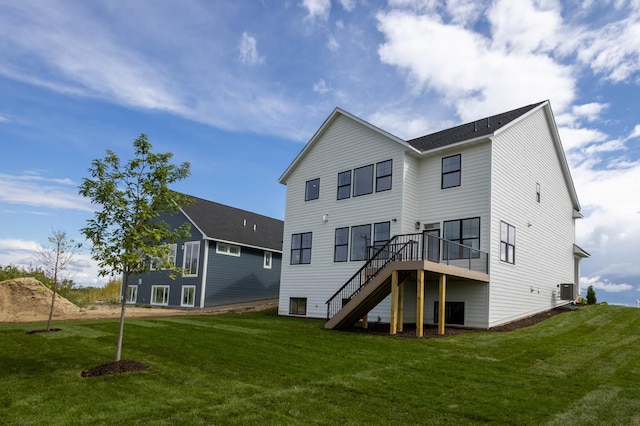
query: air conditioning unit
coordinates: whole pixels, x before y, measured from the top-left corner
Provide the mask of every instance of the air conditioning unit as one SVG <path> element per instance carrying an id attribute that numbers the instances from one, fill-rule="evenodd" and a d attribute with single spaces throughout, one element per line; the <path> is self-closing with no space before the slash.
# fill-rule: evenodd
<path id="1" fill-rule="evenodd" d="M 574 300 L 576 296 L 575 295 L 575 284 L 571 283 L 562 283 L 564 284 L 560 284 L 560 299 L 563 300 Z"/>

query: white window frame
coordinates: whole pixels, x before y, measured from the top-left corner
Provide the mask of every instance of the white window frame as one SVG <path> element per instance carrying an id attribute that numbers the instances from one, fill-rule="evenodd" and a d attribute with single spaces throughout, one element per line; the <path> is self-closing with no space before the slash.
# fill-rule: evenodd
<path id="1" fill-rule="evenodd" d="M 271 269 L 272 267 L 273 257 L 273 253 L 269 251 L 265 251 L 264 254 L 263 264 L 263 268 L 267 269 Z"/>
<path id="2" fill-rule="evenodd" d="M 167 285 L 153 285 L 151 289 L 151 293 L 150 302 L 151 305 L 168 306 L 169 304 L 169 286 Z M 164 290 L 163 300 L 159 303 L 157 302 L 159 301 L 155 300 L 156 290 L 160 288 L 163 288 Z"/>
<path id="3" fill-rule="evenodd" d="M 241 253 L 241 246 L 225 243 L 217 242 L 216 245 L 216 253 L 219 254 L 227 255 L 231 256 L 240 257 Z"/>
<path id="4" fill-rule="evenodd" d="M 138 285 L 129 285 L 127 289 L 127 293 L 125 296 L 127 305 L 128 304 L 136 304 L 137 302 Z M 133 295 L 133 297 L 130 296 Z"/>
<path id="5" fill-rule="evenodd" d="M 175 244 L 168 244 L 169 248 L 169 252 L 170 252 L 166 260 L 174 267 L 175 267 L 177 250 L 177 244 L 173 243 Z M 156 270 L 162 270 L 162 268 L 158 268 L 155 266 L 163 260 L 159 257 L 155 257 L 151 259 L 150 268 L 151 271 Z"/>
<path id="6" fill-rule="evenodd" d="M 200 266 L 200 241 L 192 241 L 184 243 L 183 262 L 183 267 L 185 271 L 184 277 L 198 277 L 198 270 Z M 196 247 L 195 253 L 197 253 L 197 257 L 196 272 L 191 274 L 190 270 L 187 270 L 187 254 L 190 250 L 187 247 L 194 246 Z"/>
<path id="7" fill-rule="evenodd" d="M 183 307 L 194 307 L 195 305 L 196 286 L 194 285 L 183 285 L 181 291 L 181 302 L 180 306 Z M 184 300 L 185 300 L 185 290 L 191 290 L 192 292 L 192 300 L 191 304 L 186 304 Z"/>

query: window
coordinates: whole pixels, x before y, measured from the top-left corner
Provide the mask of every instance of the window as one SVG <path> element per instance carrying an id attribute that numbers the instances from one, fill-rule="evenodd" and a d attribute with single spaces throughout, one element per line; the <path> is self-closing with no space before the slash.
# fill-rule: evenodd
<path id="1" fill-rule="evenodd" d="M 151 305 L 168 305 L 169 297 L 169 286 L 152 286 L 151 293 Z"/>
<path id="2" fill-rule="evenodd" d="M 239 256 L 241 255 L 241 251 L 240 246 L 217 242 L 216 245 L 216 253 L 234 256 Z"/>
<path id="3" fill-rule="evenodd" d="M 508 224 L 504 222 L 500 222 L 500 260 L 508 263 L 515 264 L 515 227 Z"/>
<path id="4" fill-rule="evenodd" d="M 352 226 L 351 233 L 351 261 L 366 260 L 368 257 L 368 246 L 370 245 L 371 237 L 371 225 Z"/>
<path id="5" fill-rule="evenodd" d="M 305 201 L 309 201 L 311 200 L 318 199 L 319 197 L 319 191 L 320 179 L 318 178 L 306 182 L 305 193 Z"/>
<path id="6" fill-rule="evenodd" d="M 342 172 L 338 174 L 338 189 L 337 198 L 338 200 L 343 199 L 350 198 L 351 190 L 351 170 Z"/>
<path id="7" fill-rule="evenodd" d="M 306 233 L 294 234 L 292 235 L 291 250 L 291 264 L 310 264 L 311 262 L 312 232 Z"/>
<path id="8" fill-rule="evenodd" d="M 198 272 L 199 261 L 200 247 L 200 242 L 188 242 L 184 244 L 184 253 L 183 266 L 185 270 L 184 276 L 197 276 Z"/>
<path id="9" fill-rule="evenodd" d="M 267 269 L 271 269 L 272 267 L 272 252 L 266 251 L 264 252 L 263 267 L 263 268 Z"/>
<path id="10" fill-rule="evenodd" d="M 374 166 L 372 164 L 354 170 L 354 178 L 353 197 L 358 196 L 373 193 L 373 172 Z"/>
<path id="11" fill-rule="evenodd" d="M 536 200 L 539 204 L 541 200 L 541 191 L 540 184 L 538 183 L 536 183 Z"/>
<path id="12" fill-rule="evenodd" d="M 376 168 L 376 192 L 386 191 L 391 189 L 392 185 L 392 160 L 389 160 L 377 163 Z"/>
<path id="13" fill-rule="evenodd" d="M 184 307 L 194 307 L 195 305 L 195 286 L 182 286 L 182 293 L 181 306 Z"/>
<path id="14" fill-rule="evenodd" d="M 127 289 L 126 299 L 126 303 L 133 304 L 137 303 L 137 299 L 138 285 L 129 285 Z"/>
<path id="15" fill-rule="evenodd" d="M 445 324 L 456 325 L 464 325 L 464 302 L 445 302 Z M 434 323 L 438 324 L 438 316 L 439 302 L 435 300 L 434 305 Z"/>
<path id="16" fill-rule="evenodd" d="M 390 238 L 390 222 L 383 222 L 374 224 L 373 240 L 373 247 L 376 252 L 386 244 L 387 244 Z M 385 249 L 385 251 L 380 253 L 378 257 L 381 258 L 387 258 L 389 254 L 388 249 Z"/>
<path id="17" fill-rule="evenodd" d="M 168 265 L 175 266 L 176 253 L 177 249 L 177 244 L 170 244 L 166 245 L 167 249 L 168 249 L 167 258 L 155 257 L 151 258 L 150 269 L 153 270 L 162 269 L 162 264 Z"/>
<path id="18" fill-rule="evenodd" d="M 343 228 L 338 228 L 335 230 L 334 257 L 334 262 L 346 262 L 348 259 L 348 248 L 349 230 L 348 226 Z"/>
<path id="19" fill-rule="evenodd" d="M 448 221 L 444 221 L 444 239 L 458 244 L 444 244 L 443 257 L 446 260 L 476 258 L 480 256 L 479 250 L 480 244 L 480 217 L 467 219 Z M 473 251 L 468 248 L 460 247 L 460 245 L 473 248 Z"/>
<path id="20" fill-rule="evenodd" d="M 307 299 L 308 298 L 295 298 L 291 297 L 290 300 L 289 314 L 292 315 L 306 315 Z"/>
<path id="21" fill-rule="evenodd" d="M 442 158 L 442 182 L 441 188 L 444 189 L 461 185 L 461 153 L 456 155 Z"/>

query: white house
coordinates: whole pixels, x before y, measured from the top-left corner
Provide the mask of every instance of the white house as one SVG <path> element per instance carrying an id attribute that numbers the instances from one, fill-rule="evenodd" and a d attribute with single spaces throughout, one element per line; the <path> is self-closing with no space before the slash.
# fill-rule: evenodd
<path id="1" fill-rule="evenodd" d="M 350 325 L 359 320 L 390 322 L 392 334 L 406 323 L 415 323 L 419 334 L 424 324 L 439 324 L 442 333 L 445 324 L 487 329 L 568 303 L 577 296 L 580 259 L 589 255 L 575 244 L 575 220 L 583 217 L 549 102 L 545 101 L 407 141 L 394 136 L 340 109 L 335 109 L 279 179 L 287 187 L 280 294 L 279 315 L 327 318 L 327 329 Z"/>

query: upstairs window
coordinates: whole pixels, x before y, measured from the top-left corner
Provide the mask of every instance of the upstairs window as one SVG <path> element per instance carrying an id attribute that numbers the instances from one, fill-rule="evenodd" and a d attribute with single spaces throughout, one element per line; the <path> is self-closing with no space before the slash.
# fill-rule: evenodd
<path id="1" fill-rule="evenodd" d="M 266 251 L 264 253 L 263 264 L 263 268 L 267 269 L 271 269 L 272 267 L 272 252 Z"/>
<path id="2" fill-rule="evenodd" d="M 376 168 L 376 192 L 386 191 L 391 189 L 392 185 L 392 160 L 389 160 L 377 163 Z"/>
<path id="3" fill-rule="evenodd" d="M 337 195 L 337 199 L 339 200 L 343 199 L 350 198 L 351 192 L 351 170 L 343 172 L 338 174 Z"/>
<path id="4" fill-rule="evenodd" d="M 216 245 L 216 253 L 221 254 L 235 256 L 239 257 L 241 254 L 241 250 L 240 246 L 217 242 Z"/>
<path id="5" fill-rule="evenodd" d="M 456 187 L 461 185 L 461 154 L 451 156 L 442 158 L 442 173 L 441 188 L 444 189 L 452 187 Z"/>
<path id="6" fill-rule="evenodd" d="M 319 193 L 320 179 L 318 178 L 316 179 L 310 180 L 306 182 L 305 193 L 305 201 L 309 201 L 311 200 L 318 199 L 319 197 Z"/>
<path id="7" fill-rule="evenodd" d="M 515 263 L 515 227 L 504 222 L 501 222 L 500 227 L 500 259 L 501 261 L 513 264 Z"/>
<path id="8" fill-rule="evenodd" d="M 367 194 L 371 194 L 373 191 L 373 172 L 374 168 L 373 164 L 353 170 L 354 171 L 353 194 L 354 197 Z"/>
<path id="9" fill-rule="evenodd" d="M 162 269 L 163 264 L 173 267 L 175 266 L 176 253 L 177 249 L 177 244 L 168 244 L 163 248 L 167 249 L 167 254 L 166 258 L 156 257 L 151 258 L 150 270 L 155 270 Z"/>
<path id="10" fill-rule="evenodd" d="M 312 232 L 306 233 L 292 234 L 291 251 L 291 257 L 290 264 L 310 264 L 311 258 L 312 236 Z"/>
<path id="11" fill-rule="evenodd" d="M 183 268 L 185 269 L 184 276 L 197 276 L 198 272 L 200 249 L 200 242 L 185 242 L 184 247 Z"/>

